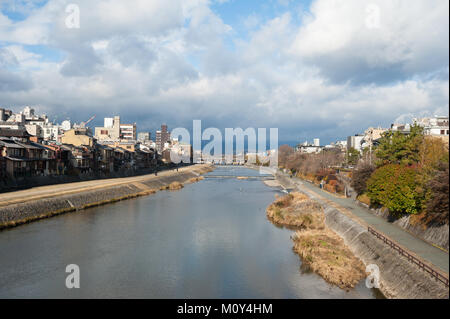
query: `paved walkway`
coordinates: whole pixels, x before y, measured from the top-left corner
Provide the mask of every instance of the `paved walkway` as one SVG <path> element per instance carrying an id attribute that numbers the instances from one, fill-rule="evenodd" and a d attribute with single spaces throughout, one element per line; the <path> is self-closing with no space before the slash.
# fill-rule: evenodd
<path id="1" fill-rule="evenodd" d="M 149 174 L 147 175 L 143 175 L 130 177 L 107 179 L 103 179 L 80 182 L 67 183 L 36 187 L 24 190 L 4 193 L 0 193 L 0 207 L 23 202 L 33 200 L 71 194 L 80 192 L 105 188 L 138 182 L 145 181 L 157 178 L 154 174 Z M 175 168 L 158 172 L 158 177 L 163 176 L 173 175 L 178 173 Z M 179 168 L 179 172 L 186 172 L 196 170 L 200 165 L 195 165 Z"/>
<path id="2" fill-rule="evenodd" d="M 300 189 L 307 190 L 316 194 L 319 196 L 318 201 L 323 202 L 323 198 L 336 204 L 337 208 L 341 208 L 349 211 L 356 217 L 406 248 L 443 271 L 448 274 L 449 272 L 449 254 L 446 252 L 414 236 L 405 230 L 373 214 L 370 210 L 360 206 L 351 199 L 347 198 L 339 198 L 327 192 L 308 182 L 295 178 L 283 177 L 285 183 Z"/>

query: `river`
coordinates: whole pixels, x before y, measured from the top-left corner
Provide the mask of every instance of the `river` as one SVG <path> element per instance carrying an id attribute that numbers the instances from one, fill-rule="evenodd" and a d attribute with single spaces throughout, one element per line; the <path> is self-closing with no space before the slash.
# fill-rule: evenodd
<path id="1" fill-rule="evenodd" d="M 267 187 L 261 180 L 239 180 L 235 178 L 208 178 L 198 183 L 187 185 L 181 191 L 163 191 L 149 196 L 54 217 L 0 232 L 0 298 L 377 298 L 380 294 L 375 290 L 366 288 L 364 281 L 349 291 L 342 290 L 329 284 L 303 266 L 298 256 L 293 252 L 290 237 L 293 231 L 275 226 L 266 219 L 265 209 L 274 199 L 279 190 Z M 80 289 L 66 289 L 66 267 L 70 264 L 77 264 L 80 270 Z M 258 175 L 256 171 L 240 167 L 219 168 L 208 174 L 243 176 Z"/>

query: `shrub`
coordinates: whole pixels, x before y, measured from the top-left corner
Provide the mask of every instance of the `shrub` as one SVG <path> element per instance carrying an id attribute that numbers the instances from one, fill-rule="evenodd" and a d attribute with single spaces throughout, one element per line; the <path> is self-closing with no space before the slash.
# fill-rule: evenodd
<path id="1" fill-rule="evenodd" d="M 435 222 L 439 224 L 449 224 L 449 168 L 448 163 L 442 162 L 439 166 L 437 171 L 434 177 L 427 183 L 427 187 L 429 191 L 428 199 L 426 205 L 426 211 L 428 216 Z"/>
<path id="2" fill-rule="evenodd" d="M 387 208 L 394 214 L 417 214 L 421 210 L 424 197 L 424 192 L 420 184 L 420 175 L 417 169 L 411 166 L 405 166 L 398 164 L 390 164 L 379 168 L 374 172 L 367 182 L 367 196 L 371 199 L 371 203 L 382 205 Z"/>
<path id="3" fill-rule="evenodd" d="M 352 176 L 351 185 L 358 195 L 360 195 L 366 192 L 367 188 L 367 182 L 370 177 L 375 170 L 374 166 L 367 163 L 362 163 L 354 170 Z"/>

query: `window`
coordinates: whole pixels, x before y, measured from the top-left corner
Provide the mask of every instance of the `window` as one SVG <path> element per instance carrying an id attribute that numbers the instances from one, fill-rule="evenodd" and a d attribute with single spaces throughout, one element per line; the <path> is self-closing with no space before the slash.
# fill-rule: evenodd
<path id="1" fill-rule="evenodd" d="M 441 135 L 445 135 L 445 130 L 441 130 L 441 134 L 440 132 Z"/>
<path id="2" fill-rule="evenodd" d="M 108 130 L 101 130 L 101 135 L 108 135 Z"/>

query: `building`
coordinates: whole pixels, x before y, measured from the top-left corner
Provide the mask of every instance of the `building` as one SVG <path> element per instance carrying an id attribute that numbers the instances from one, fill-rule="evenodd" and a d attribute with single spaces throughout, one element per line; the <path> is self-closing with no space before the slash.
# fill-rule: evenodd
<path id="1" fill-rule="evenodd" d="M 333 148 L 337 148 L 341 150 L 342 152 L 346 152 L 347 148 L 347 140 L 340 140 L 342 141 L 337 141 L 333 143 L 330 144 L 330 147 Z"/>
<path id="2" fill-rule="evenodd" d="M 60 146 L 64 151 L 68 152 L 69 156 L 68 161 L 68 165 L 69 170 L 73 170 L 77 173 L 88 174 L 86 173 L 91 173 L 96 169 L 97 163 L 95 160 L 95 152 L 94 148 L 84 145 L 77 146 L 72 144 L 64 144 Z"/>
<path id="3" fill-rule="evenodd" d="M 395 124 L 391 124 L 391 131 L 395 132 L 399 132 L 408 135 L 406 134 L 410 134 L 411 129 L 411 125 L 409 124 L 405 124 L 393 123 Z"/>
<path id="4" fill-rule="evenodd" d="M 437 136 L 449 136 L 449 117 L 447 116 L 436 116 L 432 118 L 429 118 L 413 119 L 413 123 L 423 127 L 424 129 L 424 134 L 426 135 Z"/>
<path id="5" fill-rule="evenodd" d="M 99 171 L 106 174 L 110 173 L 114 171 L 114 148 L 110 147 L 106 145 L 96 144 L 97 154 L 98 167 Z"/>
<path id="6" fill-rule="evenodd" d="M 139 134 L 138 132 L 137 139 L 138 141 L 144 143 L 150 142 L 151 140 L 151 133 L 149 132 L 140 132 Z"/>
<path id="7" fill-rule="evenodd" d="M 361 151 L 362 149 L 362 142 L 364 138 L 364 135 L 357 134 L 353 136 L 348 136 L 347 141 L 347 151 L 348 151 L 353 148 L 358 151 Z"/>
<path id="8" fill-rule="evenodd" d="M 164 125 L 161 125 L 161 130 L 157 131 L 156 134 L 156 147 L 157 151 L 161 153 L 167 146 L 166 144 L 170 142 L 170 133 L 168 132 L 168 128 L 166 124 L 162 124 Z"/>
<path id="9" fill-rule="evenodd" d="M 135 141 L 121 140 L 117 140 L 115 141 L 99 141 L 98 143 L 102 145 L 105 145 L 112 148 L 121 148 L 130 152 L 135 152 L 136 148 L 136 143 Z"/>
<path id="10" fill-rule="evenodd" d="M 363 141 L 362 139 L 361 145 L 363 149 L 367 147 L 371 150 L 372 150 L 373 146 L 377 144 L 377 142 L 388 129 L 382 128 L 380 127 L 376 128 L 370 127 L 365 131 Z"/>
<path id="11" fill-rule="evenodd" d="M 136 123 L 132 124 L 120 124 L 120 138 L 126 140 L 132 141 L 136 141 L 137 138 L 136 133 Z"/>
<path id="12" fill-rule="evenodd" d="M 102 141 L 108 140 L 113 141 L 125 139 L 123 140 L 136 140 L 137 136 L 136 135 L 136 123 L 132 124 L 122 124 L 120 120 L 120 116 L 114 116 L 114 118 L 104 118 L 104 127 L 96 127 L 94 136 L 97 140 Z"/>
<path id="13" fill-rule="evenodd" d="M 25 129 L 25 126 L 21 123 L 12 122 L 6 121 L 0 121 L 0 129 L 8 129 L 17 130 L 21 130 Z"/>
<path id="14" fill-rule="evenodd" d="M 46 148 L 39 144 L 31 142 L 29 139 L 29 134 L 24 130 L 0 130 L 0 139 L 1 175 L 5 177 L 15 178 L 14 179 L 26 177 L 41 176 L 45 176 L 54 173 L 54 159 L 51 153 L 48 152 Z"/>
<path id="15" fill-rule="evenodd" d="M 320 146 L 320 139 L 316 138 L 315 137 L 313 144 L 315 146 Z"/>
<path id="16" fill-rule="evenodd" d="M 109 140 L 113 141 L 121 139 L 120 138 L 120 116 L 116 116 L 113 118 L 104 118 L 104 126 L 102 127 L 95 127 L 95 133 L 94 135 L 96 139 L 100 141 Z"/>
<path id="17" fill-rule="evenodd" d="M 5 121 L 6 121 L 10 118 L 13 113 L 12 110 L 8 110 L 3 108 L 0 108 L 0 122 Z"/>
<path id="18" fill-rule="evenodd" d="M 63 175 L 67 174 L 67 170 L 70 168 L 71 164 L 70 165 L 71 152 L 69 148 L 65 147 L 64 146 L 64 145 L 54 143 L 50 143 L 43 146 L 50 151 L 53 153 L 49 153 L 48 157 L 52 156 L 55 160 L 55 175 Z"/>
<path id="19" fill-rule="evenodd" d="M 75 129 L 72 129 L 67 131 L 61 136 L 60 141 L 63 144 L 70 144 L 76 146 L 86 146 L 93 147 L 94 143 L 94 139 L 90 136 L 88 134 L 88 129 L 84 128 L 79 128 Z"/>
<path id="20" fill-rule="evenodd" d="M 192 145 L 187 143 L 181 142 L 177 142 L 172 144 L 169 150 L 170 151 L 169 158 L 162 158 L 171 163 L 174 159 L 178 162 L 188 163 L 192 163 L 193 159 L 193 149 Z"/>
<path id="21" fill-rule="evenodd" d="M 323 149 L 325 147 L 321 146 L 320 145 L 320 139 L 315 138 L 313 144 L 312 144 L 307 141 L 301 144 L 298 144 L 295 149 L 296 149 L 297 152 L 311 154 L 316 153 L 320 153 Z"/>

